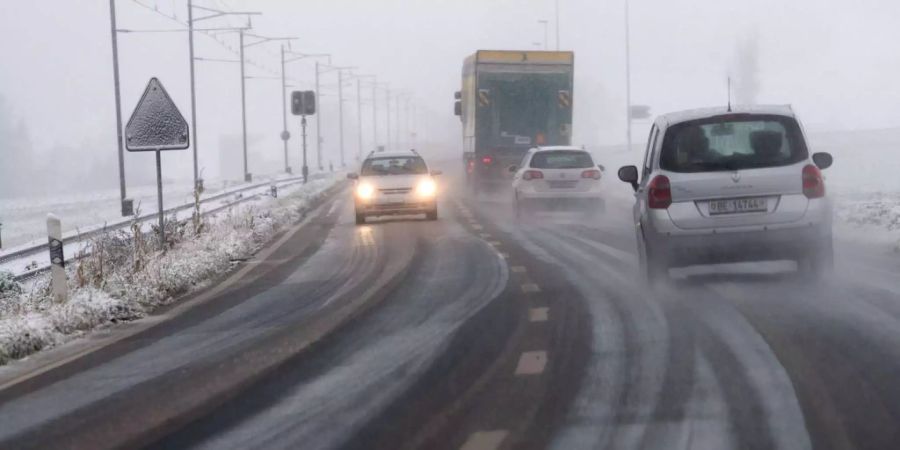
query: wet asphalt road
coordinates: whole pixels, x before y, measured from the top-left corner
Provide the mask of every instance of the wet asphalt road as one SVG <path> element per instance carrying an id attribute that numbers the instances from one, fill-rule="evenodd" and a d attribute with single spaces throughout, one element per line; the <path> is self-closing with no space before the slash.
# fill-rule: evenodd
<path id="1" fill-rule="evenodd" d="M 117 343 L 0 392 L 0 448 L 101 448 L 115 444 L 164 448 L 410 448 L 706 449 L 751 448 L 900 449 L 900 257 L 838 240 L 835 278 L 815 284 L 794 277 L 789 264 L 757 264 L 703 271 L 677 271 L 674 282 L 648 290 L 637 281 L 633 230 L 626 198 L 610 198 L 605 215 L 593 217 L 565 212 L 541 213 L 517 223 L 501 198 L 472 199 L 447 193 L 438 222 L 401 218 L 353 226 L 348 192 L 341 193 L 290 234 L 276 250 L 247 264 L 245 273 L 212 299 Z M 122 443 L 109 436 L 129 436 Z"/>

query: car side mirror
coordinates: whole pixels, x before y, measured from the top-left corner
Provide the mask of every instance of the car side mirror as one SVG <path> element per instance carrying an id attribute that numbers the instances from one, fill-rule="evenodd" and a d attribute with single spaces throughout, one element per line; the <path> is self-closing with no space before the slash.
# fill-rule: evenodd
<path id="1" fill-rule="evenodd" d="M 820 152 L 818 153 L 814 153 L 812 156 L 813 161 L 818 168 L 823 170 L 829 168 L 833 163 L 833 158 L 831 154 L 824 152 Z"/>
<path id="2" fill-rule="evenodd" d="M 638 171 L 636 166 L 631 165 L 621 167 L 618 171 L 618 176 L 621 181 L 631 184 L 632 187 L 636 192 L 638 188 Z"/>
<path id="3" fill-rule="evenodd" d="M 440 170 L 433 170 L 430 172 L 431 176 L 437 176 L 442 175 L 443 172 Z"/>
<path id="4" fill-rule="evenodd" d="M 601 164 L 598 164 L 597 166 L 600 170 L 605 172 L 606 170 L 605 166 Z"/>
<path id="5" fill-rule="evenodd" d="M 515 173 L 518 169 L 519 168 L 515 165 L 510 165 L 507 170 L 511 173 Z"/>
<path id="6" fill-rule="evenodd" d="M 348 173 L 347 176 L 348 179 L 353 180 L 357 180 L 359 179 L 359 175 L 355 173 Z"/>

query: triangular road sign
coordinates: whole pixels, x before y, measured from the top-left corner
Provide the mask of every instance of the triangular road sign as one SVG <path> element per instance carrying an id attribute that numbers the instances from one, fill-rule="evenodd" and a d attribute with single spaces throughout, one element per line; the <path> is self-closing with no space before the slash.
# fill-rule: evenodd
<path id="1" fill-rule="evenodd" d="M 157 78 L 150 78 L 150 80 L 144 93 L 127 124 L 125 131 L 126 148 L 131 151 L 181 150 L 189 147 L 189 126 Z"/>

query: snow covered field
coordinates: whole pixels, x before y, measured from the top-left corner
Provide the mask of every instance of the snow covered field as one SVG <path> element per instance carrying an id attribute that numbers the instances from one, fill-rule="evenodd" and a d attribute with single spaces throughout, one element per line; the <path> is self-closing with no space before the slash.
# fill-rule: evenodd
<path id="1" fill-rule="evenodd" d="M 332 177 L 315 180 L 306 185 L 299 184 L 283 190 L 277 199 L 269 197 L 249 202 L 207 218 L 206 230 L 196 237 L 188 224 L 175 238 L 172 249 L 164 254 L 157 251 L 154 241 L 135 244 L 134 236 L 128 231 L 114 232 L 92 241 L 102 252 L 93 249 L 94 255 L 103 253 L 103 257 L 89 257 L 68 266 L 70 298 L 65 304 L 55 303 L 50 299 L 47 276 L 42 276 L 24 289 L 0 275 L 0 365 L 63 342 L 99 326 L 139 318 L 185 293 L 201 287 L 212 278 L 230 269 L 236 261 L 250 256 L 280 230 L 300 219 L 311 202 L 342 179 L 339 174 Z"/>

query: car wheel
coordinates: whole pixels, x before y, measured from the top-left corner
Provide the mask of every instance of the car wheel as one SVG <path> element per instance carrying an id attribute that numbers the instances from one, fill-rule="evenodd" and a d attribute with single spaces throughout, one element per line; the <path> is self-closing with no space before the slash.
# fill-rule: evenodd
<path id="1" fill-rule="evenodd" d="M 658 282 L 668 280 L 668 265 L 666 261 L 658 256 L 648 247 L 644 243 L 644 248 L 639 254 L 639 260 L 642 277 L 649 287 Z"/>
<path id="2" fill-rule="evenodd" d="M 357 212 L 355 215 L 355 223 L 358 225 L 365 224 L 366 222 L 366 218 L 365 214 L 362 214 Z"/>
<path id="3" fill-rule="evenodd" d="M 438 219 L 438 212 L 436 206 L 433 210 L 426 212 L 426 220 L 430 221 L 434 221 Z"/>
<path id="4" fill-rule="evenodd" d="M 834 260 L 833 243 L 830 236 L 824 239 L 815 247 L 809 250 L 801 261 L 798 261 L 801 273 L 815 280 L 826 277 L 832 273 L 834 269 Z"/>

